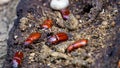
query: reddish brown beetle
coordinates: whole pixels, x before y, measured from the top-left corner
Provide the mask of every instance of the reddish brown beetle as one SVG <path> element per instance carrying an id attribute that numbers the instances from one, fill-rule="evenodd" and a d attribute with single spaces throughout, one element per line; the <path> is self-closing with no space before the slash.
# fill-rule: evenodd
<path id="1" fill-rule="evenodd" d="M 120 59 L 118 62 L 118 68 L 120 68 Z"/>
<path id="2" fill-rule="evenodd" d="M 17 52 L 16 52 L 13 58 L 13 68 L 18 68 L 19 65 L 21 65 L 22 60 L 24 56 L 23 53 L 24 52 L 19 51 Z"/>
<path id="3" fill-rule="evenodd" d="M 49 19 L 46 19 L 41 26 L 42 29 L 48 29 L 52 27 L 53 23 L 53 21 Z"/>
<path id="4" fill-rule="evenodd" d="M 88 41 L 87 39 L 82 39 L 80 40 L 79 40 L 68 46 L 66 50 L 68 52 L 70 52 L 74 50 L 84 46 L 87 45 Z"/>
<path id="5" fill-rule="evenodd" d="M 68 40 L 68 37 L 66 33 L 61 32 L 59 33 L 58 33 L 49 37 L 47 40 L 46 44 L 48 45 L 53 44 L 59 44 L 57 43 L 62 42 Z"/>
<path id="6" fill-rule="evenodd" d="M 28 38 L 25 40 L 24 45 L 28 45 L 39 39 L 41 37 L 41 33 L 37 32 L 30 34 Z"/>
<path id="7" fill-rule="evenodd" d="M 67 20 L 69 18 L 70 10 L 68 9 L 64 9 L 60 11 L 62 15 L 63 19 Z"/>

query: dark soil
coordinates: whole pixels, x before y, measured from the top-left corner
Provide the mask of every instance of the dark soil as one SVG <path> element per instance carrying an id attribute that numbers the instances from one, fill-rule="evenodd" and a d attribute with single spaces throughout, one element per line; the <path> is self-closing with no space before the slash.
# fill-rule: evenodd
<path id="1" fill-rule="evenodd" d="M 70 0 L 70 5 L 68 8 L 71 12 L 71 19 L 69 20 L 63 20 L 59 11 L 52 10 L 49 5 L 50 1 L 51 0 L 21 0 L 17 8 L 17 15 L 18 17 L 15 22 L 14 26 L 9 34 L 8 45 L 8 53 L 6 57 L 6 60 L 4 64 L 3 68 L 11 68 L 12 64 L 12 60 L 14 53 L 18 50 L 22 50 L 24 54 L 24 58 L 22 64 L 21 63 L 21 68 L 117 68 L 117 66 L 120 54 L 119 52 L 120 48 L 119 43 L 120 45 L 120 23 L 119 25 L 120 17 L 119 13 L 120 11 L 120 6 L 119 1 L 113 0 L 115 1 L 109 0 L 81 0 Z M 64 32 L 68 34 L 69 38 L 67 41 L 54 45 L 48 46 L 45 44 L 47 35 L 48 33 L 52 33 L 55 34 L 60 32 Z M 70 53 L 65 53 L 66 48 L 72 43 L 82 38 L 87 39 L 89 41 L 87 46 L 75 50 Z M 28 47 L 30 48 L 25 48 L 24 49 L 23 44 L 25 40 L 32 32 L 38 32 L 42 33 L 42 37 L 37 41 L 36 41 Z M 43 23 L 43 21 L 47 18 L 51 18 L 54 22 L 53 26 L 51 29 L 47 30 L 41 30 L 39 25 Z"/>

